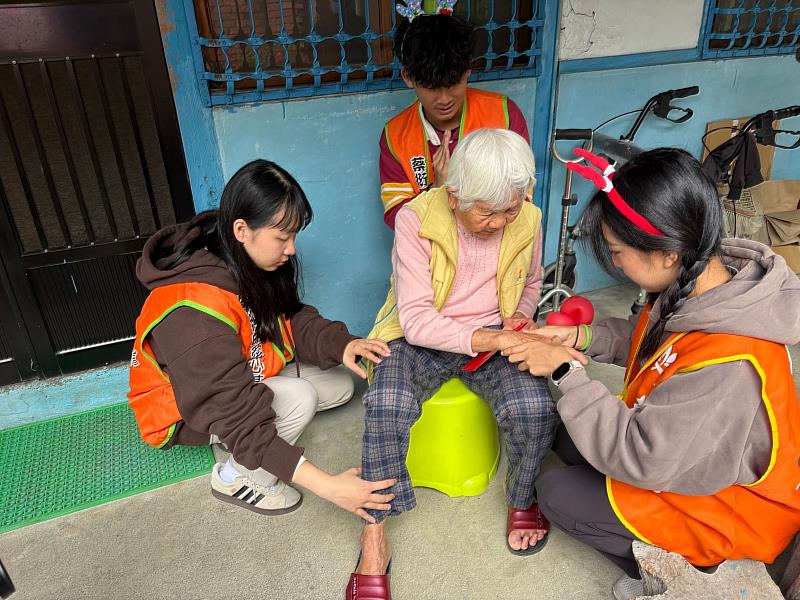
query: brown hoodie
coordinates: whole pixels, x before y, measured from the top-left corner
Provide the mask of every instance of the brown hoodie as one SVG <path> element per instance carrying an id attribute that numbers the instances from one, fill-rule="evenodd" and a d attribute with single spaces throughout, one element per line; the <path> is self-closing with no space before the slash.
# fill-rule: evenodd
<path id="1" fill-rule="evenodd" d="M 629 409 L 601 383 L 590 379 L 581 369 L 569 375 L 559 387 L 564 395 L 558 402 L 558 410 L 569 433 L 584 457 L 600 472 L 644 488 L 693 495 L 709 495 L 731 485 L 751 483 L 759 479 L 769 464 L 772 439 L 769 422 L 761 397 L 761 380 L 748 361 L 710 365 L 694 372 L 673 375 L 650 393 L 645 404 Z M 722 243 L 722 261 L 736 274 L 729 282 L 689 299 L 666 324 L 666 332 L 699 331 L 747 336 L 789 345 L 800 342 L 800 281 L 782 258 L 760 243 L 730 238 Z M 636 317 L 628 319 L 609 319 L 595 325 L 588 355 L 599 361 L 625 366 Z M 655 320 L 660 311 L 657 300 L 649 319 Z"/>
<path id="2" fill-rule="evenodd" d="M 255 383 L 252 372 L 241 350 L 241 339 L 231 328 L 212 316 L 188 307 L 182 307 L 172 312 L 149 333 L 149 340 L 160 366 L 169 374 L 182 419 L 172 443 L 207 444 L 214 433 L 229 449 L 237 462 L 250 469 L 263 468 L 285 481 L 290 481 L 303 450 L 286 442 L 278 436 L 274 424 L 275 414 L 271 407 L 273 394 L 268 385 Z M 168 270 L 163 268 L 174 255 L 200 234 L 199 228 L 190 229 L 186 223 L 163 228 L 149 239 L 137 264 L 137 277 L 149 290 L 176 283 L 197 282 L 210 284 L 237 294 L 237 286 L 223 260 L 207 250 L 198 250 L 176 268 Z M 347 344 L 354 338 L 343 323 L 324 319 L 313 306 L 305 305 L 291 320 L 298 360 L 314 364 L 324 369 L 340 364 Z"/>

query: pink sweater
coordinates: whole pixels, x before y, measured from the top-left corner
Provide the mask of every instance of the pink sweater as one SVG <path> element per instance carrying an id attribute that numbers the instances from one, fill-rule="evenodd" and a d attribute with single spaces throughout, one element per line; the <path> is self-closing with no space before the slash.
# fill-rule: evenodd
<path id="1" fill-rule="evenodd" d="M 458 260 L 453 288 L 440 313 L 435 309 L 430 267 L 431 251 L 430 241 L 419 236 L 420 221 L 413 209 L 403 207 L 397 214 L 392 259 L 400 324 L 408 343 L 438 350 L 475 356 L 471 343 L 473 333 L 482 327 L 502 324 L 498 303 L 496 274 L 503 229 L 489 238 L 481 238 L 467 231 L 456 218 L 458 237 Z M 541 230 L 535 241 L 530 271 L 517 310 L 529 317 L 535 312 L 541 289 Z"/>

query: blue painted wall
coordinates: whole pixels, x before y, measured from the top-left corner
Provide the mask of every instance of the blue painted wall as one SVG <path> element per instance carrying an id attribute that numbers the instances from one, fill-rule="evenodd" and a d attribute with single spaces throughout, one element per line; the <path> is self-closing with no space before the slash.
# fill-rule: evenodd
<path id="1" fill-rule="evenodd" d="M 288 169 L 302 184 L 316 211 L 315 221 L 298 242 L 304 267 L 306 299 L 332 318 L 344 319 L 353 330 L 365 334 L 384 295 L 390 268 L 391 233 L 382 223 L 378 194 L 377 141 L 382 124 L 414 99 L 410 91 L 405 90 L 315 98 L 288 102 L 272 102 L 211 109 L 205 105 L 192 61 L 192 26 L 181 0 L 156 0 L 196 205 L 199 211 L 215 205 L 225 181 L 243 164 L 255 158 L 270 158 Z M 636 142 L 643 146 L 675 145 L 700 155 L 700 138 L 708 121 L 751 115 L 763 110 L 797 103 L 800 94 L 800 67 L 791 56 L 688 62 L 664 65 L 617 68 L 640 60 L 636 55 L 562 63 L 555 108 L 557 127 L 591 127 L 620 112 L 637 108 L 650 96 L 662 90 L 696 84 L 701 86 L 701 95 L 680 102 L 696 110 L 693 119 L 681 126 L 650 118 L 642 128 Z M 564 170 L 556 161 L 551 167 L 545 238 L 545 262 L 554 260 L 557 243 Z M 522 107 L 533 133 L 536 79 L 484 82 L 481 87 L 506 93 Z M 772 178 L 800 178 L 800 151 L 776 151 Z M 579 290 L 608 286 L 613 281 L 580 255 Z M 578 180 L 574 188 L 582 200 L 571 220 L 575 221 L 591 190 L 587 183 Z M 607 134 L 619 135 L 629 128 L 633 118 L 623 118 L 605 128 Z M 672 53 L 649 53 L 650 60 L 690 60 Z"/>
<path id="2" fill-rule="evenodd" d="M 315 222 L 301 236 L 299 245 L 304 269 L 307 301 L 318 306 L 325 315 L 346 321 L 355 332 L 367 333 L 375 310 L 383 301 L 390 269 L 391 232 L 382 224 L 378 195 L 377 140 L 382 124 L 414 99 L 410 91 L 403 90 L 214 109 L 214 117 L 224 178 L 228 178 L 241 165 L 258 156 L 276 161 L 298 177 L 316 210 Z M 652 95 L 667 89 L 699 84 L 700 95 L 677 102 L 696 111 L 692 120 L 677 126 L 650 116 L 635 139 L 641 147 L 678 146 L 700 156 L 702 135 L 708 122 L 747 115 L 796 103 L 800 97 L 800 65 L 790 56 L 698 62 L 561 74 L 556 104 L 556 127 L 592 127 L 621 112 L 638 108 Z M 553 261 L 557 248 L 564 169 L 558 162 L 552 165 L 545 245 L 545 262 Z M 535 92 L 535 79 L 490 82 L 479 86 L 507 94 L 519 104 L 532 127 Z M 579 250 L 579 290 L 597 289 L 615 283 Z M 800 151 L 776 150 L 772 178 L 800 178 Z M 590 185 L 577 179 L 573 188 L 582 200 L 571 216 L 574 223 L 592 191 Z M 623 117 L 603 129 L 608 135 L 621 135 L 631 126 L 634 117 Z M 786 128 L 800 128 L 800 118 L 785 122 Z"/>
<path id="3" fill-rule="evenodd" d="M 800 102 L 800 65 L 790 56 L 722 60 L 566 74 L 560 75 L 556 111 L 556 128 L 591 128 L 620 113 L 640 108 L 649 97 L 664 90 L 696 85 L 700 86 L 700 95 L 675 101 L 681 106 L 693 108 L 695 114 L 688 122 L 677 125 L 650 116 L 645 122 L 636 137 L 636 143 L 642 147 L 671 146 L 682 147 L 699 158 L 702 149 L 701 140 L 707 122 L 742 117 Z M 564 178 L 564 166 L 555 161 L 551 173 L 550 206 L 545 244 L 545 261 L 555 260 Z M 614 283 L 594 263 L 586 259 L 579 247 L 578 252 L 579 290 L 597 289 Z M 776 149 L 772 174 L 773 179 L 800 179 L 800 149 L 792 151 Z M 571 222 L 575 222 L 593 189 L 589 183 L 574 178 L 573 191 L 579 194 L 579 207 L 572 209 Z M 602 129 L 606 134 L 619 136 L 625 133 L 634 122 L 633 116 L 622 118 Z M 785 129 L 800 129 L 800 117 L 784 121 Z"/>
<path id="4" fill-rule="evenodd" d="M 245 163 L 256 158 L 272 159 L 293 174 L 303 187 L 315 211 L 314 222 L 300 235 L 298 245 L 303 268 L 306 301 L 317 306 L 325 316 L 345 321 L 355 333 L 368 334 L 375 313 L 385 299 L 391 267 L 390 256 L 393 234 L 383 223 L 378 174 L 378 140 L 384 123 L 413 101 L 413 91 L 395 91 L 327 97 L 299 101 L 265 103 L 213 109 L 223 173 L 226 179 Z M 535 79 L 517 79 L 476 84 L 481 88 L 507 94 L 519 105 L 531 128 L 535 97 Z"/>

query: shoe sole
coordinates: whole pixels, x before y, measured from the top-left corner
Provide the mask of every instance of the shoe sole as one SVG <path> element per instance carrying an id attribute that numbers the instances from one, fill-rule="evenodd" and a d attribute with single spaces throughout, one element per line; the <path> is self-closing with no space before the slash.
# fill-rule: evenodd
<path id="1" fill-rule="evenodd" d="M 507 540 L 507 547 L 510 552 L 515 555 L 520 556 L 529 556 L 537 553 L 543 550 L 546 545 L 549 538 L 549 530 L 546 535 L 534 545 L 530 546 L 526 549 L 522 550 L 516 550 L 511 547 Z"/>
<path id="2" fill-rule="evenodd" d="M 618 594 L 612 587 L 612 595 L 614 600 L 628 600 L 632 598 L 638 598 L 643 596 L 640 594 L 635 594 L 632 596 L 628 595 L 624 595 Z"/>
<path id="3" fill-rule="evenodd" d="M 290 513 L 298 509 L 302 505 L 303 497 L 301 494 L 299 501 L 294 505 L 290 507 L 279 509 L 261 509 L 242 501 L 227 495 L 212 488 L 212 495 L 221 501 L 267 516 L 277 516 Z"/>

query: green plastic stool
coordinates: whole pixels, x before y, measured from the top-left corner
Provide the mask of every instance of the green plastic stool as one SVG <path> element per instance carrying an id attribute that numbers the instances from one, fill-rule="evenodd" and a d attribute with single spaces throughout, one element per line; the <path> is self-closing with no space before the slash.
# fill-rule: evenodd
<path id="1" fill-rule="evenodd" d="M 470 390 L 459 379 L 455 378 L 446 382 L 430 399 L 423 403 L 421 416 L 411 429 L 406 465 L 414 486 L 433 488 L 451 497 L 479 495 L 487 489 L 496 472 L 500 456 L 500 446 L 496 421 L 488 404 Z"/>

